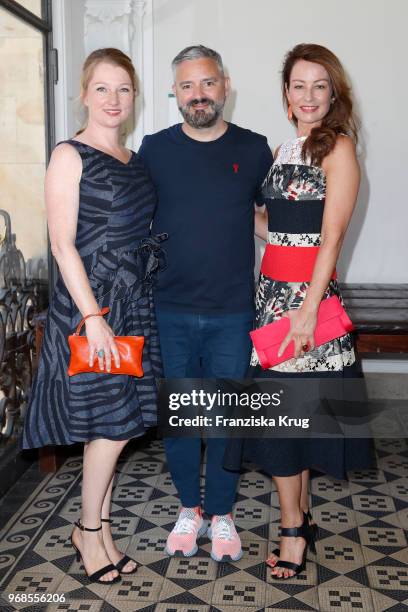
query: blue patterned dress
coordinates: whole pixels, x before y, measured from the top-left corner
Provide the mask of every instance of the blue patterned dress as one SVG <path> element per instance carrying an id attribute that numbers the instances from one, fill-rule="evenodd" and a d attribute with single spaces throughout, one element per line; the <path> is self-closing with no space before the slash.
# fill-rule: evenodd
<path id="1" fill-rule="evenodd" d="M 164 264 L 164 257 L 160 242 L 167 236 L 150 237 L 150 227 L 155 205 L 155 192 L 140 160 L 133 151 L 129 163 L 124 163 L 108 154 L 75 140 L 68 140 L 81 156 L 83 168 L 80 184 L 79 207 L 76 241 L 75 245 L 80 255 L 99 307 L 109 306 L 111 310 L 105 318 L 116 335 L 142 335 L 145 339 L 143 354 L 144 377 L 139 379 L 131 376 L 93 373 L 80 374 L 68 378 L 67 371 L 70 356 L 67 339 L 82 318 L 60 275 L 57 281 L 47 318 L 38 369 L 32 388 L 28 410 L 25 420 L 22 445 L 27 448 L 83 442 L 99 438 L 122 440 L 143 435 L 148 428 L 156 424 L 156 377 L 162 376 L 161 358 L 151 290 L 154 276 Z"/>

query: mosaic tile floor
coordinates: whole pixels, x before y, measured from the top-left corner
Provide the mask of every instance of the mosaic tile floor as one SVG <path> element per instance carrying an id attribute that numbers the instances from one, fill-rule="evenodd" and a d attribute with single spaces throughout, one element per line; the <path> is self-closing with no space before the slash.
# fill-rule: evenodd
<path id="1" fill-rule="evenodd" d="M 142 564 L 137 574 L 124 578 L 120 584 L 105 586 L 88 584 L 81 567 L 75 560 L 68 538 L 80 506 L 80 457 L 69 458 L 56 475 L 46 475 L 38 484 L 33 482 L 27 498 L 20 496 L 11 518 L 0 533 L 0 611 L 7 612 L 13 610 L 83 612 L 132 612 L 138 610 L 164 612 L 249 612 L 261 610 L 381 611 L 400 612 L 408 609 L 408 447 L 405 440 L 376 440 L 378 469 L 351 473 L 349 483 L 323 477 L 313 479 L 311 489 L 312 512 L 320 530 L 316 556 L 310 554 L 306 572 L 288 581 L 276 582 L 270 578 L 264 560 L 278 538 L 279 515 L 277 497 L 268 477 L 253 470 L 242 477 L 234 516 L 245 553 L 240 562 L 216 564 L 210 557 L 210 542 L 202 538 L 197 556 L 192 558 L 168 558 L 164 552 L 166 538 L 178 513 L 179 504 L 166 465 L 161 443 L 157 441 L 132 447 L 119 464 L 112 516 L 118 546 Z M 32 604 L 23 601 L 11 606 L 7 597 L 11 593 L 22 595 L 65 594 L 66 603 Z"/>

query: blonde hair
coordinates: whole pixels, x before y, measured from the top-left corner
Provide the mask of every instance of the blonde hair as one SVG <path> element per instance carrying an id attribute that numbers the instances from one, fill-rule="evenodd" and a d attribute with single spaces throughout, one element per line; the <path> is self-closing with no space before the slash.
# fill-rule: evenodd
<path id="1" fill-rule="evenodd" d="M 92 78 L 95 68 L 101 63 L 108 63 L 123 68 L 128 74 L 132 84 L 133 89 L 136 95 L 138 88 L 138 81 L 135 69 L 131 59 L 124 53 L 120 50 L 115 48 L 102 48 L 94 51 L 87 57 L 83 65 L 80 82 L 80 100 L 83 100 L 88 87 L 89 83 Z M 85 123 L 76 134 L 77 136 L 85 130 L 87 121 Z"/>

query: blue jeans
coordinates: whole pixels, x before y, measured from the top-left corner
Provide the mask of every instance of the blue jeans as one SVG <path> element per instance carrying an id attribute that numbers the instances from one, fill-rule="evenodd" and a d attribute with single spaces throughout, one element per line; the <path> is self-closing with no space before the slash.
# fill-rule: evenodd
<path id="1" fill-rule="evenodd" d="M 169 311 L 157 308 L 156 312 L 165 378 L 245 378 L 248 369 L 251 345 L 249 334 L 253 323 L 253 312 L 237 313 L 217 315 L 206 315 Z M 200 486 L 201 438 L 165 438 L 164 442 L 169 468 L 183 507 L 201 506 Z M 218 438 L 208 438 L 207 443 L 207 455 L 204 502 L 204 510 L 209 514 L 223 515 L 231 512 L 235 497 L 239 477 L 239 473 L 228 471 L 223 468 L 223 461 L 227 440 Z"/>

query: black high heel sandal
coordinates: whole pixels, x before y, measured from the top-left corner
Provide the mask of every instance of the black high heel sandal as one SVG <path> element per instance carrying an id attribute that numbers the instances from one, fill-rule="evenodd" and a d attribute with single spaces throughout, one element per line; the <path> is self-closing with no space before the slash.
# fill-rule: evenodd
<path id="1" fill-rule="evenodd" d="M 302 562 L 299 564 L 279 559 L 277 563 L 274 565 L 273 569 L 280 568 L 288 569 L 294 572 L 294 574 L 285 578 L 284 575 L 280 576 L 271 573 L 271 578 L 278 580 L 283 580 L 295 577 L 305 569 L 306 563 L 307 551 L 310 546 L 311 552 L 316 552 L 314 535 L 314 531 L 308 522 L 307 514 L 304 513 L 302 525 L 300 527 L 288 528 L 281 528 L 281 536 L 286 537 L 302 537 L 307 542 L 303 553 Z"/>
<path id="2" fill-rule="evenodd" d="M 90 575 L 85 572 L 90 582 L 96 583 L 104 585 L 111 585 L 116 583 L 121 580 L 120 576 L 117 576 L 110 581 L 106 580 L 99 580 L 102 576 L 111 571 L 118 571 L 116 567 L 111 563 L 98 570 Z M 79 520 L 74 523 L 76 527 L 82 531 L 95 532 L 102 530 L 102 525 L 97 528 L 87 528 L 83 526 Z M 76 559 L 78 562 L 82 561 L 85 570 L 85 565 L 81 553 L 73 541 L 73 533 L 70 537 L 72 547 L 73 547 L 76 553 Z"/>
<path id="3" fill-rule="evenodd" d="M 314 521 L 309 508 L 309 510 L 303 514 L 307 517 L 309 526 L 313 532 L 315 542 L 318 538 L 318 525 L 315 523 L 311 521 Z"/>
<path id="4" fill-rule="evenodd" d="M 312 523 L 313 519 L 313 518 L 309 509 L 307 513 L 303 512 L 304 520 L 306 519 L 308 520 L 308 524 L 310 528 L 313 532 L 315 542 L 318 538 L 318 526 L 316 523 Z M 281 556 L 280 555 L 280 550 L 278 547 L 271 552 L 271 555 L 275 555 L 277 557 Z M 276 562 L 273 566 L 269 561 L 273 561 L 269 558 L 268 558 L 265 563 L 270 567 L 272 568 L 276 567 Z"/>
<path id="5" fill-rule="evenodd" d="M 136 561 L 128 556 L 129 555 L 124 554 L 124 555 L 117 564 L 114 564 L 114 567 L 120 574 L 125 575 L 130 575 L 136 573 L 137 569 L 138 569 L 139 565 Z M 126 572 L 123 571 L 123 568 L 130 562 L 132 562 L 136 564 L 135 568 L 133 570 Z M 114 522 L 110 519 L 107 519 L 101 518 L 101 522 L 106 522 L 110 523 Z"/>

